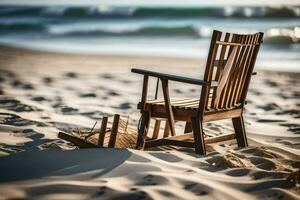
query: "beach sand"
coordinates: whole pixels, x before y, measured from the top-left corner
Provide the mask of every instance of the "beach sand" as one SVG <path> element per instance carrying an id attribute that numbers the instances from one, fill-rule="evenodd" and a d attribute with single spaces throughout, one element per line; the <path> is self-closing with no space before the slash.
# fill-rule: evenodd
<path id="1" fill-rule="evenodd" d="M 201 78 L 204 68 L 205 61 L 200 59 L 182 59 L 155 57 L 139 57 L 127 56 L 59 54 L 4 47 L 0 47 L 0 199 L 153 199 L 296 199 L 300 199 L 299 185 L 300 177 L 300 101 L 300 83 L 299 74 L 264 71 L 258 71 L 258 75 L 253 77 L 245 113 L 246 127 L 249 144 L 249 148 L 239 149 L 234 140 L 215 144 L 208 146 L 208 155 L 204 157 L 194 154 L 192 149 L 180 149 L 169 147 L 144 151 L 125 149 L 78 149 L 67 142 L 56 138 L 59 131 L 68 131 L 75 128 L 90 129 L 96 120 L 100 120 L 102 116 L 118 113 L 124 116 L 130 115 L 130 125 L 136 127 L 140 115 L 136 107 L 141 95 L 142 76 L 130 73 L 130 67 L 139 67 L 192 77 Z M 192 97 L 198 98 L 200 89 L 194 86 L 171 83 L 171 96 Z M 204 128 L 206 132 L 214 135 L 233 131 L 230 121 L 225 120 L 214 123 L 207 123 Z M 156 80 L 152 80 L 150 90 L 153 94 Z M 176 128 L 181 129 L 183 124 L 178 124 Z"/>

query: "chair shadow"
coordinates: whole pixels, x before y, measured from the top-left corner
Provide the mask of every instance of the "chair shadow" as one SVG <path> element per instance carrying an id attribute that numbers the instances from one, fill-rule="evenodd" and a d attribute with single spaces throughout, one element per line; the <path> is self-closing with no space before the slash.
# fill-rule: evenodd
<path id="1" fill-rule="evenodd" d="M 56 149 L 51 149 L 40 151 L 28 151 L 22 152 L 8 156 L 0 157 L 0 182 L 4 183 L 7 182 L 24 180 L 40 178 L 50 176 L 68 176 L 77 175 L 82 173 L 86 173 L 86 175 L 92 177 L 96 176 L 98 177 L 107 173 L 120 165 L 131 156 L 131 152 L 126 149 L 121 149 L 95 148 L 93 149 L 84 149 L 68 151 L 63 151 Z"/>

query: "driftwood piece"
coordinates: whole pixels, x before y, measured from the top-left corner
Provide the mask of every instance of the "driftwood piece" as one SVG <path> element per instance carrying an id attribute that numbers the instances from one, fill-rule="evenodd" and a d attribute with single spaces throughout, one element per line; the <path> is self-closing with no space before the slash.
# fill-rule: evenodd
<path id="1" fill-rule="evenodd" d="M 58 137 L 59 138 L 63 139 L 72 143 L 77 146 L 81 148 L 94 148 L 99 147 L 94 144 L 89 142 L 88 141 L 81 138 L 77 136 L 73 135 L 63 132 L 59 132 Z"/>
<path id="2" fill-rule="evenodd" d="M 98 140 L 98 146 L 99 146 L 103 147 L 105 136 L 107 126 L 108 118 L 106 115 L 105 117 L 103 117 L 100 130 Z"/>
<path id="3" fill-rule="evenodd" d="M 109 148 L 114 147 L 115 147 L 116 140 L 118 131 L 120 116 L 121 115 L 115 114 L 114 116 L 112 128 L 110 137 L 108 145 Z"/>
<path id="4" fill-rule="evenodd" d="M 109 126 L 108 117 L 103 117 L 100 129 L 94 129 L 88 131 L 84 130 L 70 130 L 70 132 L 59 132 L 58 137 L 67 141 L 68 141 L 81 148 L 109 147 L 120 148 L 135 148 L 136 144 L 137 134 L 137 130 L 129 125 L 129 117 L 126 117 L 126 119 L 121 118 L 120 115 L 115 114 L 113 119 L 112 128 L 106 128 Z"/>

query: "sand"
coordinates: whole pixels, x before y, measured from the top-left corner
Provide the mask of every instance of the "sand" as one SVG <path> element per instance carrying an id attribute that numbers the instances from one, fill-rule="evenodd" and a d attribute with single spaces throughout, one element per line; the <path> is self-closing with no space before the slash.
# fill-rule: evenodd
<path id="1" fill-rule="evenodd" d="M 56 138 L 59 131 L 68 131 L 75 128 L 88 129 L 104 115 L 111 115 L 118 113 L 125 117 L 130 115 L 130 125 L 135 127 L 140 116 L 136 106 L 141 94 L 142 76 L 130 73 L 130 67 L 140 67 L 198 78 L 203 74 L 204 59 L 182 59 L 155 57 L 136 57 L 128 56 L 59 54 L 1 47 L 0 54 L 0 199 L 179 199 L 300 199 L 299 184 L 300 178 L 300 116 L 299 107 L 300 85 L 299 74 L 264 71 L 258 71 L 258 75 L 253 78 L 245 114 L 249 148 L 238 149 L 235 140 L 209 145 L 207 157 L 194 154 L 192 149 L 168 147 L 143 151 L 128 149 L 78 149 L 67 142 Z M 172 96 L 199 97 L 199 88 L 171 83 L 171 92 Z M 205 132 L 212 134 L 218 134 L 234 131 L 229 120 L 205 124 Z M 154 91 L 155 79 L 152 87 L 149 92 Z M 182 124 L 177 124 L 178 129 L 183 128 Z"/>

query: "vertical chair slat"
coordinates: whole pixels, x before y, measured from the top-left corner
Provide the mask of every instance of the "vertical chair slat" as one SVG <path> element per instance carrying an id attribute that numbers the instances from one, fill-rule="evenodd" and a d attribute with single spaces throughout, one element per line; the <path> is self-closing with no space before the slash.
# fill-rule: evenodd
<path id="1" fill-rule="evenodd" d="M 169 136 L 170 128 L 169 127 L 169 123 L 167 119 L 165 122 L 165 126 L 164 131 L 163 138 L 165 138 Z"/>
<path id="2" fill-rule="evenodd" d="M 235 73 L 235 78 L 232 91 L 230 98 L 230 105 L 231 107 L 235 105 L 236 105 L 235 99 L 236 99 L 238 87 L 239 87 L 239 83 L 242 72 L 244 69 L 244 63 L 245 59 L 247 56 L 247 50 L 249 46 L 244 46 L 241 48 L 243 48 L 241 53 L 240 56 L 239 61 L 237 65 L 237 69 Z M 247 44 L 247 42 L 249 37 L 247 34 L 245 37 L 244 35 L 242 42 L 243 44 Z"/>
<path id="3" fill-rule="evenodd" d="M 155 121 L 155 125 L 154 126 L 152 139 L 157 139 L 158 137 L 159 132 L 161 123 L 161 120 L 160 119 L 156 119 Z"/>
<path id="4" fill-rule="evenodd" d="M 225 85 L 225 88 L 224 86 L 223 90 L 220 95 L 220 100 L 218 102 L 218 109 L 221 109 L 225 107 L 223 106 L 225 101 L 225 94 L 227 90 L 227 85 Z M 233 49 L 233 46 L 229 46 L 227 50 L 227 55 L 226 60 L 228 60 L 228 58 L 230 55 Z M 230 40 L 230 42 L 235 42 L 237 37 L 237 34 L 232 34 L 232 36 Z"/>
<path id="5" fill-rule="evenodd" d="M 148 84 L 149 76 L 146 76 L 145 74 L 143 81 L 142 97 L 141 98 L 141 109 L 142 107 L 141 111 L 142 113 L 145 109 L 145 105 L 147 100 L 147 98 Z"/>
<path id="6" fill-rule="evenodd" d="M 232 71 L 229 76 L 226 89 L 224 95 L 225 96 L 222 108 L 230 108 L 230 96 L 231 94 L 234 81 L 233 79 L 234 77 L 234 72 L 236 68 L 237 62 L 240 55 L 241 46 L 236 47 L 238 48 L 236 55 L 234 59 L 233 68 L 232 66 Z M 235 38 L 235 43 L 239 43 L 240 45 L 243 36 L 238 34 L 237 34 Z"/>
<path id="7" fill-rule="evenodd" d="M 141 120 L 141 124 L 139 129 L 137 138 L 136 147 L 138 149 L 143 149 L 145 144 L 145 138 L 147 134 L 147 129 L 149 125 L 150 119 L 150 115 L 149 111 L 145 111 L 145 109 L 147 98 L 148 84 L 149 76 L 144 75 L 143 82 L 142 94 L 141 101 L 141 113 L 142 115 Z"/>
<path id="8" fill-rule="evenodd" d="M 229 99 L 227 103 L 227 107 L 230 108 L 234 106 L 234 104 L 233 100 L 235 96 L 237 84 L 237 81 L 239 77 L 240 72 L 242 67 L 241 66 L 242 60 L 244 57 L 244 53 L 247 46 L 241 46 L 239 54 L 236 59 L 237 59 L 236 62 L 235 67 L 232 74 L 230 89 L 228 94 L 229 98 L 228 96 Z M 243 45 L 245 42 L 246 36 L 242 36 L 241 40 L 240 41 Z"/>
<path id="9" fill-rule="evenodd" d="M 220 40 L 222 33 L 219 31 L 214 31 L 213 34 L 210 46 L 207 63 L 206 66 L 204 77 L 204 80 L 209 82 L 212 80 L 212 76 L 214 68 L 214 63 L 219 45 L 217 45 L 215 41 Z M 199 114 L 202 115 L 203 115 L 204 111 L 209 109 L 208 100 L 210 91 L 210 87 L 209 86 L 205 86 L 203 87 L 202 87 L 200 100 L 199 105 Z"/>
<path id="10" fill-rule="evenodd" d="M 245 72 L 246 62 L 249 56 L 250 48 L 250 46 L 247 46 L 245 49 L 243 57 L 240 68 L 237 80 L 235 92 L 233 100 L 233 104 L 238 104 L 239 102 L 238 95 L 239 97 L 239 92 L 242 88 L 241 82 L 242 84 L 242 78 Z M 245 43 L 248 44 L 251 42 L 252 36 L 247 35 L 246 38 Z"/>
<path id="11" fill-rule="evenodd" d="M 111 148 L 115 147 L 116 139 L 117 139 L 118 129 L 119 124 L 120 116 L 119 114 L 115 114 L 113 120 L 112 128 L 111 130 L 111 134 L 109 140 L 108 147 Z"/>
<path id="12" fill-rule="evenodd" d="M 255 47 L 256 46 L 250 46 L 249 50 L 249 54 L 245 63 L 245 70 L 243 76 L 241 77 L 242 81 L 241 79 L 241 85 L 242 87 L 240 91 L 239 92 L 238 97 L 238 101 L 242 103 L 243 103 L 242 99 L 241 98 L 242 94 L 245 89 L 245 87 L 246 79 L 247 79 L 249 72 L 250 74 L 249 70 L 249 66 L 251 62 L 252 58 L 253 60 L 253 55 Z M 251 39 L 251 43 L 253 44 L 256 43 L 257 39 L 256 35 L 253 35 Z"/>
<path id="13" fill-rule="evenodd" d="M 251 75 L 256 61 L 258 52 L 260 47 L 260 45 L 255 45 L 254 48 L 253 56 L 250 63 L 249 70 L 249 71 L 247 75 L 247 79 L 245 83 L 245 87 L 242 93 L 241 100 L 244 104 L 246 97 L 249 86 L 249 84 L 251 79 Z M 256 35 L 255 43 L 260 43 L 262 42 L 263 34 L 264 33 L 260 33 Z"/>
<path id="14" fill-rule="evenodd" d="M 233 87 L 234 81 L 234 73 L 237 66 L 238 58 L 240 57 L 239 55 L 241 50 L 241 46 L 238 46 L 237 48 L 237 52 L 235 57 L 234 60 L 233 66 L 231 70 L 230 75 L 228 78 L 227 85 L 227 89 L 225 95 L 224 93 L 225 97 L 224 106 L 226 108 L 230 108 L 230 99 Z"/>
<path id="15" fill-rule="evenodd" d="M 104 147 L 103 146 L 105 137 L 106 128 L 107 128 L 108 117 L 106 116 L 104 117 L 103 118 L 101 124 L 99 135 L 98 142 L 98 146 Z"/>
<path id="16" fill-rule="evenodd" d="M 222 46 L 219 58 L 219 62 L 217 68 L 217 70 L 214 81 L 218 81 L 223 70 L 224 62 L 224 58 L 227 47 L 226 45 L 222 45 Z M 211 108 L 216 108 L 216 101 L 215 103 L 216 95 L 216 88 L 214 88 L 213 95 L 212 94 Z M 224 42 L 228 42 L 230 35 L 231 34 L 227 33 L 225 35 Z"/>
<path id="17" fill-rule="evenodd" d="M 170 131 L 172 136 L 175 136 L 174 118 L 172 107 L 171 105 L 169 92 L 168 81 L 167 79 L 161 79 L 162 84 L 163 92 L 165 103 L 166 115 L 167 113 L 168 120 Z"/>

